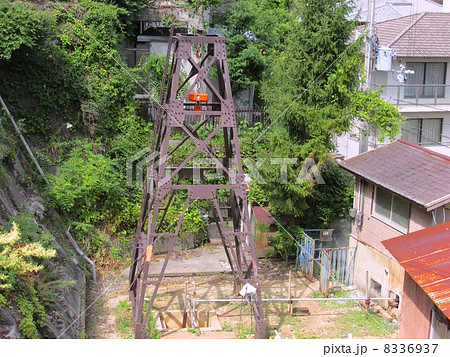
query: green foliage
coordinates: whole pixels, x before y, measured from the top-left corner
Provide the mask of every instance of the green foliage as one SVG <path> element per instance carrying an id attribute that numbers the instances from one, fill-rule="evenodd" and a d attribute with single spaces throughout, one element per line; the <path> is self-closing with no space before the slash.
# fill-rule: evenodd
<path id="1" fill-rule="evenodd" d="M 16 118 L 25 118 L 21 129 L 33 133 L 43 133 L 49 130 L 51 126 L 57 126 L 62 124 L 64 120 L 70 120 L 77 109 L 76 101 L 82 99 L 84 80 L 79 68 L 72 66 L 53 40 L 56 33 L 55 21 L 40 21 L 39 18 L 51 18 L 49 12 L 38 12 L 30 6 L 24 6 L 19 3 L 9 4 L 11 15 L 7 21 L 15 21 L 13 26 L 2 29 L 11 33 L 3 35 L 11 37 L 15 34 L 23 34 L 26 38 L 29 32 L 37 34 L 41 33 L 33 26 L 43 26 L 44 37 L 48 38 L 48 42 L 41 41 L 33 46 L 29 45 L 19 46 L 6 57 L 0 57 L 0 87 L 11 110 Z M 25 12 L 30 21 L 20 21 L 12 14 Z M 0 40 L 2 44 L 6 43 Z"/>
<path id="2" fill-rule="evenodd" d="M 37 273 L 43 269 L 43 265 L 39 264 L 38 261 L 52 259 L 56 254 L 55 249 L 46 249 L 38 242 L 29 243 L 22 241 L 20 232 L 16 224 L 13 223 L 11 232 L 0 234 L 0 293 L 0 305 L 6 304 L 7 297 L 11 296 L 23 318 L 20 322 L 19 327 L 25 338 L 38 338 L 38 327 L 44 326 L 46 315 L 44 306 L 35 287 L 37 277 Z"/>
<path id="3" fill-rule="evenodd" d="M 216 6 L 222 3 L 224 1 L 220 0 L 187 0 L 188 5 L 193 9 L 199 11 L 207 9 L 212 6 Z"/>
<path id="4" fill-rule="evenodd" d="M 85 141 L 76 141 L 74 147 L 70 153 L 68 159 L 58 168 L 58 176 L 52 176 L 50 180 L 52 184 L 49 190 L 49 194 L 52 200 L 51 203 L 54 207 L 63 209 L 79 221 L 88 224 L 116 217 L 124 209 L 126 204 L 123 199 L 125 191 L 116 168 L 114 160 L 102 154 L 95 154 L 93 151 L 96 146 Z"/>
<path id="5" fill-rule="evenodd" d="M 116 314 L 117 328 L 123 336 L 123 338 L 130 339 L 134 338 L 133 325 L 133 320 L 131 310 L 131 303 L 127 300 L 121 300 L 118 304 L 116 310 Z"/>
<path id="6" fill-rule="evenodd" d="M 276 253 L 274 254 L 286 260 L 295 259 L 298 247 L 301 242 L 303 235 L 303 230 L 299 227 L 293 224 L 288 225 L 290 226 L 283 227 L 279 227 L 275 235 L 269 237 L 269 246 L 273 247 L 275 251 L 269 251 L 268 254 Z"/>
<path id="7" fill-rule="evenodd" d="M 187 332 L 194 334 L 197 336 L 200 336 L 200 329 L 198 328 L 194 328 L 188 327 L 187 330 Z"/>
<path id="8" fill-rule="evenodd" d="M 369 125 L 369 128 L 366 133 L 367 134 L 371 133 L 376 135 L 377 139 L 381 141 L 387 136 L 392 140 L 394 140 L 396 135 L 400 132 L 403 120 L 406 120 L 400 113 L 397 108 L 383 98 L 380 98 L 381 89 L 374 91 L 356 91 L 352 93 L 351 100 L 351 105 L 349 109 L 350 115 L 361 120 Z"/>
<path id="9" fill-rule="evenodd" d="M 20 228 L 20 232 L 21 240 L 27 243 L 38 242 L 45 248 L 49 249 L 54 248 L 54 243 L 55 237 L 49 232 L 42 229 L 37 222 L 32 212 L 26 210 L 22 210 L 16 217 L 11 217 L 10 221 L 6 228 L 11 229 L 15 224 Z"/>
<path id="10" fill-rule="evenodd" d="M 153 314 L 150 314 L 148 319 L 147 321 L 146 328 L 147 338 L 152 339 L 160 339 L 161 337 L 161 333 L 156 327 L 156 322 L 154 317 Z"/>
<path id="11" fill-rule="evenodd" d="M 325 308 L 344 308 L 353 307 L 358 304 L 356 302 L 352 300 L 348 300 L 336 301 L 328 300 L 330 301 L 318 301 L 320 305 L 324 307 Z M 330 299 L 331 298 L 347 298 L 351 297 L 349 293 L 346 291 L 342 289 L 333 289 L 329 294 Z M 324 298 L 325 296 L 319 292 L 314 290 L 311 294 L 312 299 L 313 298 Z"/>
<path id="12" fill-rule="evenodd" d="M 133 31 L 133 26 L 132 19 L 137 17 L 146 6 L 148 6 L 148 0 L 95 0 L 97 1 L 109 4 L 109 2 L 117 6 L 118 17 L 123 27 L 124 31 L 128 35 L 132 35 Z"/>
<path id="13" fill-rule="evenodd" d="M 21 1 L 17 2 L 13 2 L 5 0 L 0 0 L 0 22 L 2 25 L 0 28 L 0 60 L 11 60 L 12 53 L 24 46 L 29 48 L 33 48 L 41 44 L 47 39 L 51 39 L 53 34 L 52 27 L 53 20 L 48 13 L 34 11 L 33 7 Z"/>
<path id="14" fill-rule="evenodd" d="M 252 180 L 249 185 L 249 189 L 248 198 L 249 202 L 253 203 L 254 202 L 261 206 L 267 206 L 268 202 L 268 199 L 267 194 L 264 190 L 262 186 L 257 183 L 256 181 Z"/>
<path id="15" fill-rule="evenodd" d="M 91 67 L 100 68 L 107 68 L 114 67 L 115 60 L 118 58 L 119 44 L 123 38 L 122 25 L 118 17 L 118 10 L 117 6 L 91 0 L 81 0 L 77 6 L 72 6 L 66 10 L 59 7 L 55 7 L 55 11 L 56 17 L 59 23 L 61 47 L 76 64 L 83 65 L 86 69 Z"/>
<path id="16" fill-rule="evenodd" d="M 157 56 L 156 54 L 150 53 L 150 54 L 142 56 L 137 66 L 134 70 L 137 75 L 141 78 L 145 78 L 146 82 L 145 89 L 154 99 L 159 99 L 159 93 L 166 60 L 164 56 Z"/>
<path id="17" fill-rule="evenodd" d="M 184 217 L 181 228 L 181 232 L 186 232 L 198 235 L 206 235 L 207 229 L 207 223 L 201 216 L 200 212 L 208 207 L 209 207 L 208 202 L 201 200 L 190 201 L 189 205 Z M 168 232 L 175 232 L 180 219 L 181 214 L 184 208 L 185 202 L 187 196 L 186 192 L 181 192 L 175 193 L 172 203 L 166 213 L 166 215 L 161 227 L 161 231 Z"/>
<path id="18" fill-rule="evenodd" d="M 242 153 L 254 163 L 265 158 L 260 172 L 266 184 L 253 184 L 250 188 L 250 199 L 261 200 L 262 205 L 268 204 L 279 215 L 295 218 L 298 223 L 310 226 L 324 227 L 336 220 L 345 218 L 351 203 L 352 182 L 350 176 L 329 162 L 330 152 L 334 149 L 333 136 L 348 130 L 354 122 L 361 120 L 369 122 L 371 131 L 376 131 L 380 139 L 387 135 L 392 137 L 399 132 L 401 116 L 393 106 L 379 98 L 379 92 L 360 92 L 360 69 L 362 65 L 362 37 L 353 42 L 349 40 L 357 23 L 346 19 L 351 7 L 348 3 L 328 0 L 267 1 L 237 1 L 226 7 L 219 7 L 215 14 L 216 27 L 223 27 L 228 39 L 230 66 L 234 83 L 257 86 L 256 94 L 264 100 L 272 125 L 268 131 L 258 128 L 259 133 L 253 133 L 244 125 L 240 128 Z M 296 182 L 305 160 L 313 159 L 320 169 L 326 185 L 318 185 L 313 181 Z M 269 164 L 271 158 L 297 158 L 297 164 L 287 166 L 287 184 L 280 184 L 280 166 Z"/>
<path id="19" fill-rule="evenodd" d="M 222 323 L 222 331 L 227 332 L 232 332 L 234 330 L 233 326 L 228 324 L 226 320 Z"/>
<path id="20" fill-rule="evenodd" d="M 11 232 L 0 235 L 0 283 L 1 281 L 0 288 L 5 291 L 10 291 L 14 289 L 16 284 L 17 279 L 26 276 L 30 273 L 35 273 L 40 271 L 44 267 L 34 262 L 33 258 L 38 258 L 47 259 L 52 258 L 56 255 L 56 251 L 52 249 L 46 249 L 38 242 L 30 243 L 21 242 L 21 234 L 16 224 L 14 223 Z"/>
<path id="21" fill-rule="evenodd" d="M 249 338 L 249 336 L 255 333 L 255 331 L 254 327 L 239 326 L 241 327 L 237 328 L 237 338 L 240 339 L 245 339 Z"/>
<path id="22" fill-rule="evenodd" d="M 289 11 L 292 1 L 286 0 L 240 0 L 218 7 L 214 13 L 213 23 L 215 27 L 223 28 L 227 39 L 227 50 L 229 59 L 230 75 L 233 83 L 240 85 L 247 85 L 258 86 L 269 68 L 270 60 L 269 56 L 278 52 L 282 47 L 288 24 L 292 17 Z"/>
<path id="23" fill-rule="evenodd" d="M 339 338 L 351 332 L 355 337 L 366 337 L 368 336 L 389 337 L 396 331 L 393 327 L 388 325 L 386 320 L 377 315 L 370 313 L 366 313 L 362 308 L 339 316 L 337 322 L 337 333 Z"/>
<path id="24" fill-rule="evenodd" d="M 34 339 L 39 338 L 38 333 L 38 327 L 43 327 L 45 323 L 46 314 L 43 305 L 39 301 L 39 300 L 35 295 L 30 297 L 18 297 L 15 299 L 18 308 L 23 317 L 19 325 L 19 329 L 23 334 L 25 338 Z"/>
<path id="25" fill-rule="evenodd" d="M 327 228 L 332 223 L 346 218 L 350 209 L 353 204 L 354 182 L 353 175 L 342 169 L 333 161 L 330 160 L 325 162 L 320 172 L 324 180 L 325 184 L 315 185 L 310 196 L 305 200 L 309 208 L 301 220 L 302 223 L 311 227 L 322 228 Z"/>
<path id="26" fill-rule="evenodd" d="M 331 136 L 349 128 L 350 121 L 345 109 L 350 102 L 350 93 L 359 87 L 358 70 L 361 64 L 361 39 L 348 46 L 348 40 L 357 22 L 347 21 L 346 16 L 351 8 L 344 2 L 336 2 L 332 0 L 319 0 L 313 2 L 299 1 L 298 21 L 292 22 L 283 51 L 274 57 L 274 66 L 271 74 L 263 84 L 262 94 L 267 103 L 268 112 L 274 120 L 279 117 L 288 130 L 289 134 L 293 141 L 302 144 L 302 151 L 299 156 L 304 159 L 308 154 L 320 159 L 328 155 L 331 148 Z"/>

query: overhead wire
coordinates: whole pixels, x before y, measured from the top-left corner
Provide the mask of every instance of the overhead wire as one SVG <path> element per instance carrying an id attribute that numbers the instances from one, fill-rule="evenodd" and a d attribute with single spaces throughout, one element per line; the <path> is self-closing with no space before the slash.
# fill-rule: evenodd
<path id="1" fill-rule="evenodd" d="M 77 316 L 67 328 L 61 333 L 57 337 L 57 339 L 61 338 L 64 333 L 77 321 L 106 293 L 112 288 L 115 284 L 129 269 L 129 267 L 123 270 L 111 284 L 99 294 L 89 306 Z M 162 232 L 154 239 L 153 243 L 147 246 L 153 246 L 162 236 L 164 234 L 176 224 L 178 224 L 178 221 L 174 221 L 168 226 L 164 232 Z M 147 251 L 143 249 L 143 251 L 130 265 L 134 264 L 142 258 Z M 193 200 L 189 204 L 187 208 L 188 210 L 199 198 Z"/>
<path id="2" fill-rule="evenodd" d="M 79 24 L 92 40 L 98 44 L 113 61 L 117 63 L 122 70 L 153 100 L 166 114 L 171 115 L 167 111 L 161 104 L 119 61 L 105 48 L 99 42 L 81 22 L 81 21 L 77 19 L 57 0 L 54 2 L 72 19 Z M 315 82 L 335 64 L 339 59 L 354 43 L 352 43 L 317 77 L 313 80 L 303 92 L 273 121 L 255 141 L 259 140 L 267 129 L 283 115 Z M 107 292 L 128 269 L 128 267 L 79 315 L 58 337 L 59 338 L 84 314 Z M 274 218 L 266 211 L 277 223 L 281 227 L 286 231 L 291 238 L 295 241 L 294 237 Z M 389 335 L 392 337 L 388 331 L 371 315 L 370 315 L 376 323 Z M 141 259 L 145 251 L 138 257 L 137 257 L 133 263 Z M 154 240 L 153 245 L 162 236 L 163 232 Z M 167 229 L 165 232 L 172 227 L 175 222 L 173 222 Z M 340 282 L 333 278 L 336 282 L 342 286 Z M 189 208 L 196 200 L 195 200 L 187 207 Z M 323 267 L 319 262 L 319 266 Z M 346 293 L 350 296 L 350 294 Z"/>

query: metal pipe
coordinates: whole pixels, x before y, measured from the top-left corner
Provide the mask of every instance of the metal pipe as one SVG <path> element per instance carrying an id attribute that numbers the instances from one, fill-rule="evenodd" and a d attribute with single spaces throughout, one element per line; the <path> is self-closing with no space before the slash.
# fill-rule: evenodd
<path id="1" fill-rule="evenodd" d="M 357 297 L 353 298 L 290 298 L 292 299 L 286 298 L 262 298 L 261 301 L 272 302 L 278 301 L 282 302 L 287 301 L 285 302 L 294 301 L 356 301 L 363 301 L 367 299 L 364 297 Z M 237 298 L 219 299 L 194 299 L 195 302 L 242 302 L 246 299 Z M 371 301 L 386 300 L 395 300 L 395 298 L 388 298 L 390 297 L 384 298 L 380 297 L 378 298 L 371 298 Z"/>
<path id="2" fill-rule="evenodd" d="M 292 272 L 290 269 L 289 274 L 289 283 L 288 292 L 289 302 L 289 306 L 288 310 L 289 314 L 292 314 L 293 311 L 292 306 L 292 302 L 291 285 L 291 280 Z"/>
<path id="3" fill-rule="evenodd" d="M 70 225 L 66 231 L 66 235 L 74 248 L 79 255 L 87 261 L 87 263 L 91 265 L 92 267 L 93 281 L 95 282 L 97 281 L 96 272 L 96 267 L 95 263 L 92 262 L 78 246 L 76 242 L 73 238 L 70 233 Z"/>
<path id="4" fill-rule="evenodd" d="M 37 160 L 28 144 L 17 125 L 15 120 L 5 103 L 1 95 L 0 96 L 0 103 L 3 107 L 13 126 L 16 132 L 26 149 L 37 169 L 39 173 L 47 185 L 51 185 L 50 184 L 45 175 Z"/>

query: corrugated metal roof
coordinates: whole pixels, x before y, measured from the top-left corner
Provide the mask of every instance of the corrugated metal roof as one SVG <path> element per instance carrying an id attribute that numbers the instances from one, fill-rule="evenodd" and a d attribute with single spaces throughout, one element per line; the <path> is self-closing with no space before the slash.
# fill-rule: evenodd
<path id="1" fill-rule="evenodd" d="M 384 241 L 382 243 L 418 285 L 422 288 L 445 315 L 450 319 L 450 222 L 446 222 L 438 225 L 417 231 Z"/>
<path id="2" fill-rule="evenodd" d="M 253 206 L 253 210 L 255 218 L 256 218 L 257 224 L 276 224 L 275 220 L 268 214 L 267 209 L 259 206 Z"/>
<path id="3" fill-rule="evenodd" d="M 398 140 L 339 163 L 341 167 L 397 194 L 430 210 L 450 202 L 450 157 L 440 154 L 403 140 Z"/>

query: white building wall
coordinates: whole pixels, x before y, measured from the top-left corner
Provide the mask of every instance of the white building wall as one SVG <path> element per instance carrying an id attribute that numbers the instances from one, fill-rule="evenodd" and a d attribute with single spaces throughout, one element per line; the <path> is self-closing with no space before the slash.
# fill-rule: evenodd
<path id="1" fill-rule="evenodd" d="M 398 73 L 392 72 L 384 72 L 375 70 L 372 75 L 371 86 L 371 90 L 376 90 L 381 87 L 383 88 L 382 97 L 398 107 L 401 114 L 407 118 L 443 118 L 441 144 L 424 145 L 426 148 L 445 155 L 450 156 L 450 86 L 445 88 L 445 94 L 444 98 L 437 98 L 435 103 L 435 98 L 417 98 L 404 98 L 404 87 L 399 82 L 396 77 Z M 351 131 L 336 137 L 335 141 L 336 145 L 336 152 L 341 155 L 346 159 L 353 157 L 363 152 L 362 148 L 361 137 L 359 130 L 360 125 L 358 122 Z M 450 61 L 441 59 L 393 59 L 393 70 L 399 70 L 401 64 L 406 66 L 406 62 L 447 62 L 446 75 L 446 84 L 450 85 Z M 373 136 L 368 137 L 367 150 L 371 150 L 379 146 L 387 144 L 391 141 L 387 138 L 383 143 Z M 402 135 L 398 135 L 395 139 L 400 139 Z"/>

